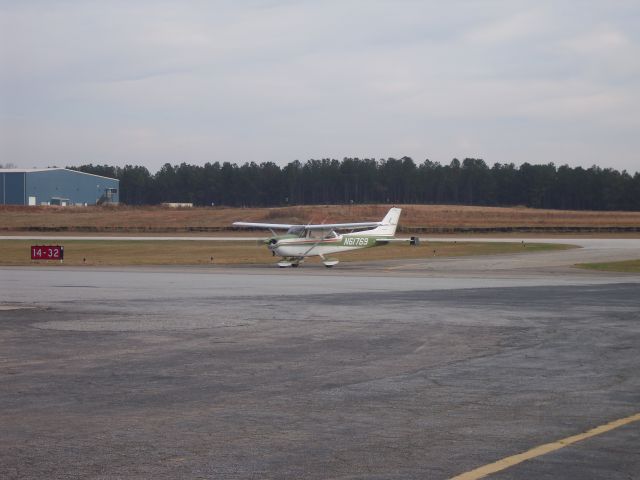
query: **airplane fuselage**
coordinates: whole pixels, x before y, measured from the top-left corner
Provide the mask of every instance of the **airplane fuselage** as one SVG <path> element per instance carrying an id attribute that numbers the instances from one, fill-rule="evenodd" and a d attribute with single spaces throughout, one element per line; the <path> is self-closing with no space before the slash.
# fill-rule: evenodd
<path id="1" fill-rule="evenodd" d="M 277 256 L 286 257 L 302 257 L 322 255 L 329 255 L 335 253 L 344 252 L 376 246 L 376 239 L 373 237 L 355 234 L 343 234 L 335 237 L 322 239 L 302 238 L 274 237 L 275 242 L 271 243 L 269 247 Z"/>

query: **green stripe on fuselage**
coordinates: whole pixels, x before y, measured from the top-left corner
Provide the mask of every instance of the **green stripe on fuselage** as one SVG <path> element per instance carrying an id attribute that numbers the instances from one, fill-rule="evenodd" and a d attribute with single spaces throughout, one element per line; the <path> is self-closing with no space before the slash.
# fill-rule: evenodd
<path id="1" fill-rule="evenodd" d="M 285 242 L 285 244 L 290 246 L 295 245 L 310 245 L 317 244 L 318 246 L 323 245 L 332 245 L 337 247 L 364 248 L 368 248 L 383 245 L 386 243 L 377 241 L 377 237 L 369 236 L 363 236 L 343 235 L 340 239 L 336 238 L 315 239 L 311 238 L 301 237 L 294 235 L 283 235 L 272 237 L 269 240 L 274 240 L 278 241 L 283 240 L 294 240 L 290 242 Z M 269 243 L 268 240 L 264 243 Z"/>

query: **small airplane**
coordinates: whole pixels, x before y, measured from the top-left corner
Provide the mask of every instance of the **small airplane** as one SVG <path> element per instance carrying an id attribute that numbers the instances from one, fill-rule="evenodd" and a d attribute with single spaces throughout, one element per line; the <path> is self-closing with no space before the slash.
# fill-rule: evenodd
<path id="1" fill-rule="evenodd" d="M 419 245 L 419 237 L 404 239 L 394 237 L 401 212 L 401 208 L 391 208 L 381 222 L 340 223 L 336 224 L 311 224 L 303 225 L 238 222 L 234 222 L 232 226 L 270 229 L 273 236 L 264 241 L 274 256 L 279 256 L 283 259 L 277 263 L 278 267 L 298 267 L 306 257 L 315 256 L 320 256 L 324 265 L 330 269 L 340 261 L 326 256 L 331 254 L 384 245 L 394 242 L 407 242 L 413 245 Z M 275 230 L 287 230 L 285 235 L 277 235 Z M 342 231 L 349 231 L 346 233 L 337 233 Z"/>

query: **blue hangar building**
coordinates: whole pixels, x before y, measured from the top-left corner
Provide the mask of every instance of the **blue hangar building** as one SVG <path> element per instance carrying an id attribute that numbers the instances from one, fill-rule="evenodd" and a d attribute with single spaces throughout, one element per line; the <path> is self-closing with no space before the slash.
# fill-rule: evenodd
<path id="1" fill-rule="evenodd" d="M 117 204 L 119 200 L 119 180 L 62 168 L 48 168 L 44 169 L 0 169 L 0 205 L 59 205 L 63 206 L 74 205 Z"/>

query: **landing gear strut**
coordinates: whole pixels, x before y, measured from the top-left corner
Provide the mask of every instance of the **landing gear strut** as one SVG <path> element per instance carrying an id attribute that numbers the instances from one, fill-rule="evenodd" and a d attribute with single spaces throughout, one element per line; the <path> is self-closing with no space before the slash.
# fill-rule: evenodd
<path id="1" fill-rule="evenodd" d="M 331 268 L 339 263 L 339 260 L 335 259 L 326 258 L 322 255 L 319 256 L 322 258 L 322 262 L 326 268 Z"/>

